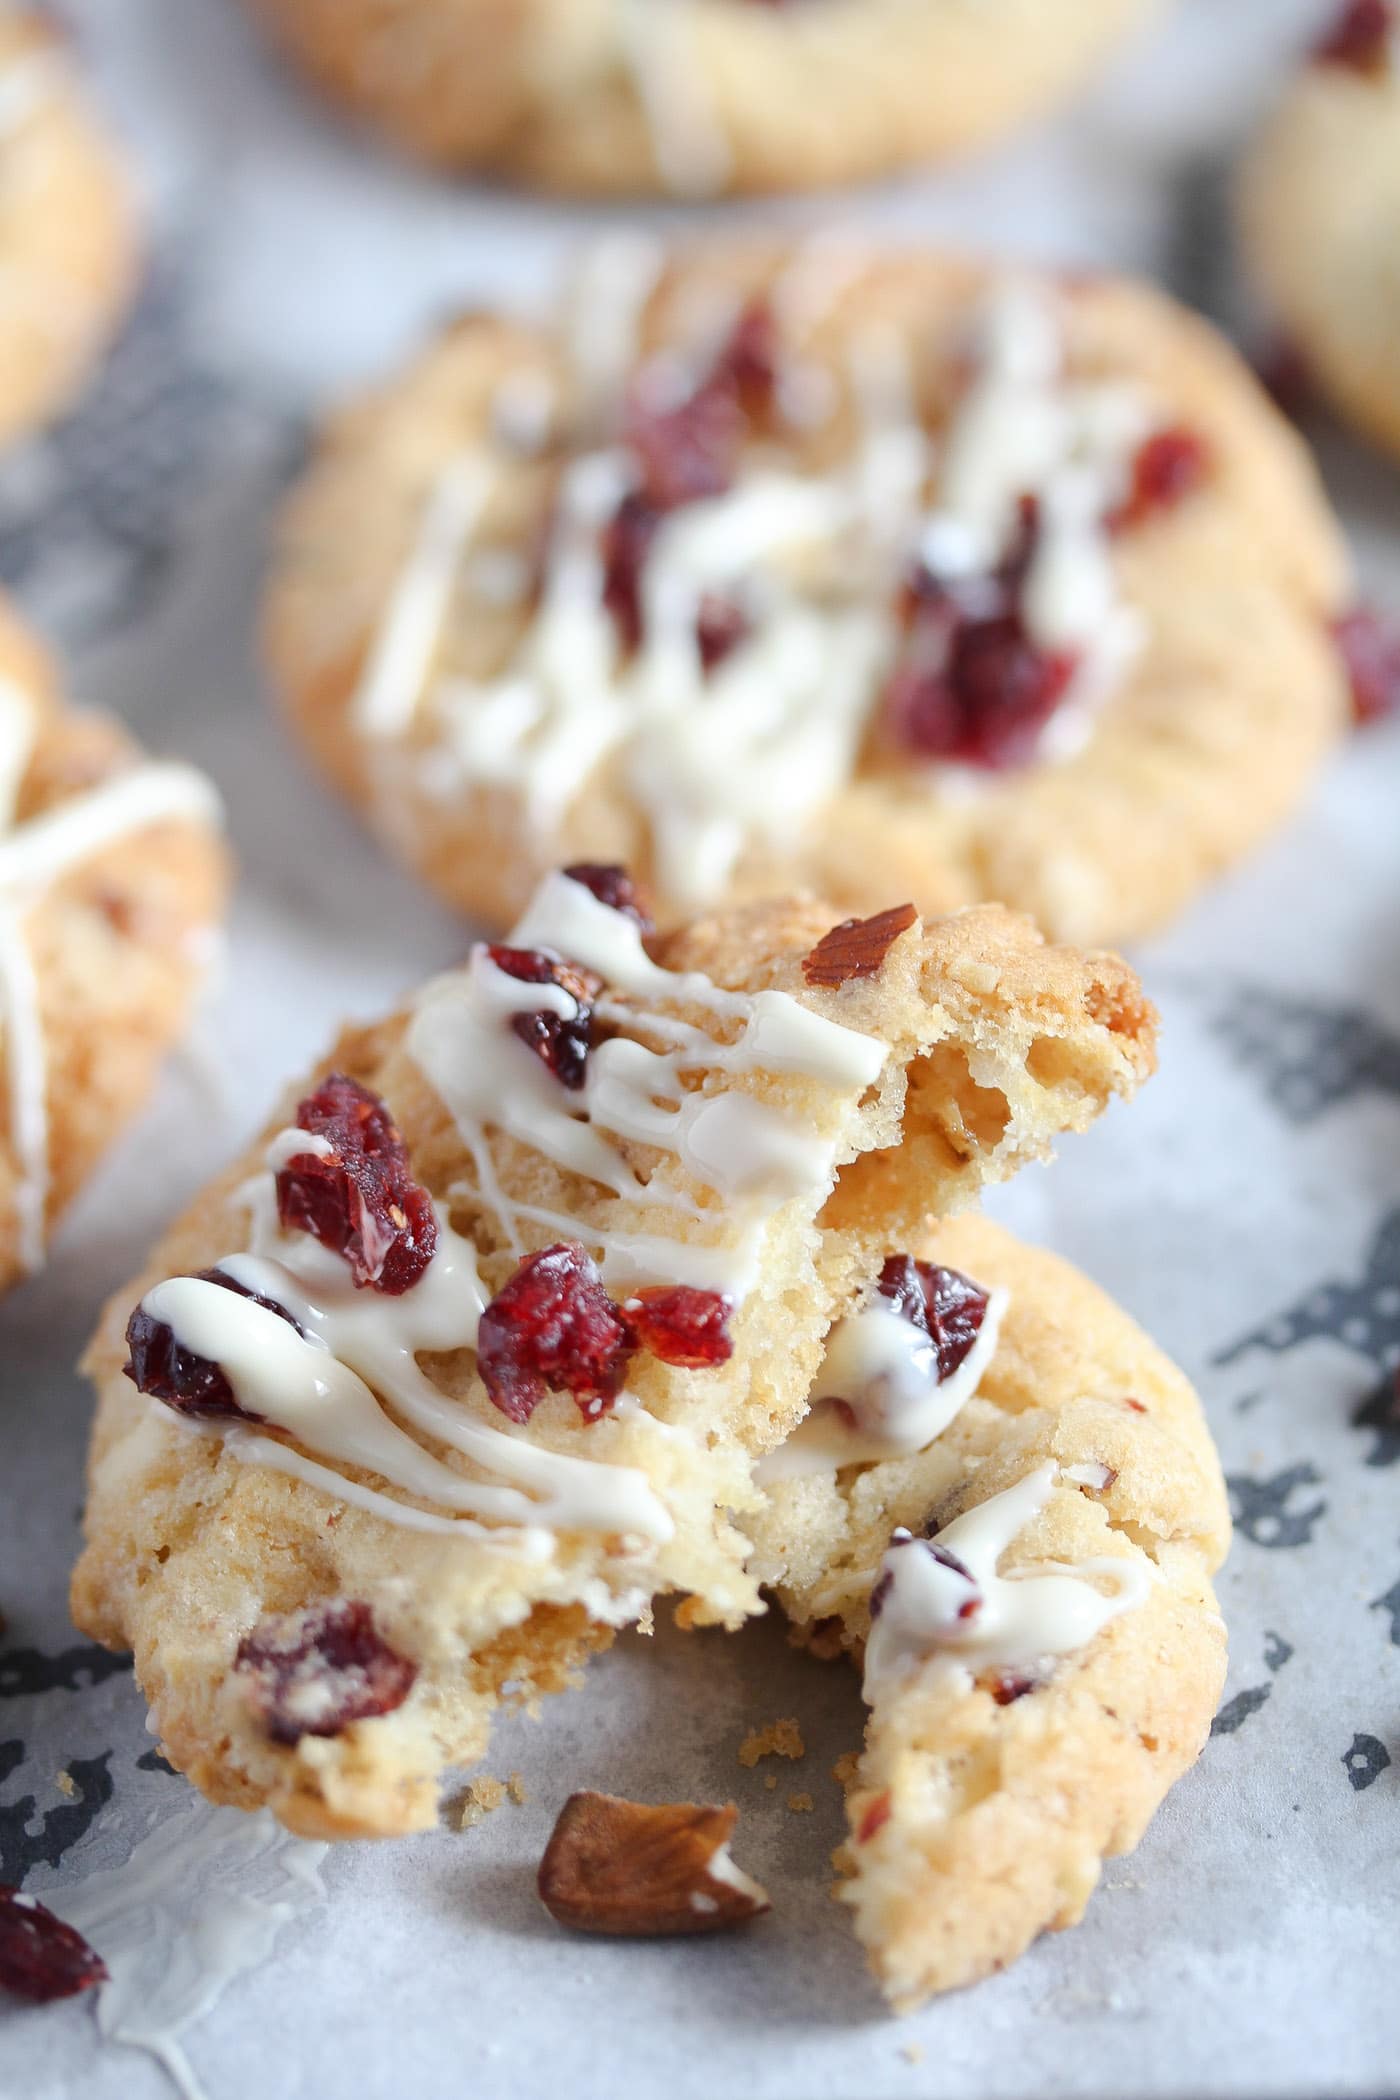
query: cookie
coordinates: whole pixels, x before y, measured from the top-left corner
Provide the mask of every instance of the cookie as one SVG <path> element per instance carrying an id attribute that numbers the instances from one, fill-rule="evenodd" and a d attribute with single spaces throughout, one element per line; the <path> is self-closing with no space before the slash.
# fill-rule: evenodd
<path id="1" fill-rule="evenodd" d="M 1090 75 L 1120 39 L 1153 11 L 1149 0 L 1012 0 L 797 0 L 465 0 L 255 0 L 255 8 L 282 46 L 327 95 L 363 118 L 401 150 L 448 167 L 486 166 L 533 184 L 568 193 L 623 194 L 667 190 L 687 196 L 807 188 L 871 177 L 909 163 L 949 156 L 986 142 L 1058 102 Z"/>
<path id="2" fill-rule="evenodd" d="M 1040 1933 L 1079 1921 L 1106 1856 L 1133 1848 L 1166 1792 L 1202 1750 L 1224 1681 L 1226 1637 L 1209 1581 L 1228 1547 L 1229 1519 L 1219 1464 L 1191 1386 L 1117 1306 L 1072 1267 L 975 1216 L 940 1225 L 907 1255 L 886 1255 L 858 1315 L 835 1330 L 810 1414 L 789 1442 L 759 1465 L 769 1505 L 751 1524 L 755 1571 L 772 1584 L 803 1639 L 821 1653 L 862 1656 L 868 1715 L 864 1752 L 847 1777 L 850 1830 L 839 1891 L 886 1995 L 900 2009 L 1003 1968 Z"/>
<path id="3" fill-rule="evenodd" d="M 79 395 L 129 303 L 136 279 L 138 248 L 133 206 L 125 177 L 109 144 L 87 107 L 61 36 L 44 17 L 5 7 L 0 13 L 0 308 L 0 445 L 12 441 L 50 422 Z"/>
<path id="4" fill-rule="evenodd" d="M 929 925 L 896 910 L 857 935 L 808 902 L 725 914 L 644 946 L 635 892 L 618 869 L 592 867 L 548 878 L 506 945 L 483 945 L 382 1025 L 345 1034 L 299 1104 L 293 1093 L 258 1144 L 191 1208 L 106 1313 L 86 1365 L 99 1389 L 84 1550 L 72 1587 L 76 1623 L 108 1646 L 131 1649 L 166 1755 L 213 1799 L 271 1807 L 290 1828 L 327 1836 L 404 1832 L 432 1822 L 443 1769 L 480 1758 L 496 1707 L 562 1687 L 584 1657 L 666 1592 L 685 1592 L 690 1620 L 734 1626 L 760 1605 L 743 1524 L 761 1502 L 751 1469 L 801 1418 L 828 1326 L 882 1246 L 956 1206 L 1136 1085 L 1153 1061 L 1153 1014 L 1117 959 L 1045 946 L 1025 921 L 992 907 Z"/>
<path id="5" fill-rule="evenodd" d="M 1336 16 L 1307 62 L 1292 79 L 1250 150 L 1240 182 L 1240 217 L 1245 260 L 1274 314 L 1308 371 L 1342 413 L 1389 451 L 1400 453 L 1400 284 L 1392 264 L 1400 236 L 1400 14 L 1385 0 L 1352 0 Z"/>
<path id="6" fill-rule="evenodd" d="M 266 654 L 289 717 L 327 773 L 396 852 L 451 901 L 495 925 L 506 924 L 552 857 L 623 858 L 649 882 L 662 920 L 803 886 L 858 915 L 904 895 L 932 913 L 991 898 L 1030 912 L 1055 938 L 1114 942 L 1159 926 L 1292 810 L 1346 717 L 1345 685 L 1328 625 L 1349 593 L 1344 554 L 1307 455 L 1231 350 L 1202 323 L 1146 287 L 1107 279 L 1058 281 L 948 256 L 873 254 L 820 237 L 791 252 L 726 248 L 676 261 L 637 243 L 599 251 L 553 328 L 476 314 L 460 321 L 399 376 L 331 419 L 282 519 L 265 615 Z"/>
<path id="7" fill-rule="evenodd" d="M 48 1234 L 111 1140 L 141 1107 L 164 1056 L 184 1031 L 195 994 L 204 980 L 225 899 L 227 869 L 215 791 L 193 767 L 147 760 L 117 723 L 64 705 L 46 652 L 0 601 L 0 1289 L 40 1266 Z"/>

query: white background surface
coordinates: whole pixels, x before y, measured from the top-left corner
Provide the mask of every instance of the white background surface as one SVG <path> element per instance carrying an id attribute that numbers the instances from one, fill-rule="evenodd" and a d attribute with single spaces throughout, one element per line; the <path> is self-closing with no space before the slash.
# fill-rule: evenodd
<path id="1" fill-rule="evenodd" d="M 1014 1971 L 900 2024 L 885 2018 L 825 1881 L 842 1820 L 831 1765 L 860 1735 L 855 1676 L 791 1654 L 774 1623 L 740 1636 L 628 1638 L 544 1718 L 505 1727 L 486 1769 L 523 1771 L 531 1798 L 470 1832 L 337 1850 L 326 1865 L 327 1905 L 290 1923 L 269 1963 L 236 1981 L 184 2042 L 211 2100 L 267 2095 L 696 2096 L 730 2090 L 764 2100 L 915 2096 L 1376 2094 L 1400 2084 L 1400 1654 L 1377 1602 L 1400 1577 L 1400 1472 L 1348 1418 L 1378 1379 L 1377 1363 L 1344 1338 L 1214 1364 L 1220 1351 L 1327 1280 L 1359 1280 L 1384 1218 L 1400 1204 L 1400 723 L 1355 740 L 1289 835 L 1205 898 L 1170 937 L 1134 957 L 1165 1010 L 1163 1071 L 1141 1100 L 998 1201 L 1001 1214 L 1089 1267 L 1201 1381 L 1229 1473 L 1258 1484 L 1305 1465 L 1284 1516 L 1321 1508 L 1293 1547 L 1242 1535 L 1222 1580 L 1233 1654 L 1229 1692 L 1263 1690 L 1244 1724 L 1215 1738 L 1133 1859 L 1112 1864 L 1082 1929 L 1038 1946 Z M 619 217 L 436 183 L 392 164 L 318 114 L 277 71 L 230 0 L 71 0 L 108 105 L 137 157 L 159 245 L 177 261 L 189 358 L 227 381 L 233 410 L 184 507 L 181 543 L 141 619 L 87 641 L 74 658 L 79 696 L 116 707 L 153 743 L 204 762 L 224 791 L 243 871 L 226 980 L 200 1029 L 224 1099 L 186 1062 L 72 1216 L 45 1274 L 0 1305 L 0 1596 L 11 1645 L 61 1650 L 88 1400 L 70 1367 L 101 1303 L 173 1208 L 235 1147 L 344 1013 L 370 1014 L 463 948 L 465 932 L 387 867 L 312 780 L 262 708 L 251 637 L 266 521 L 299 412 L 400 353 L 434 317 L 490 297 L 542 298 L 571 243 Z M 769 220 L 865 224 L 1145 269 L 1217 312 L 1237 308 L 1223 197 L 1229 161 L 1317 8 L 1287 0 L 1193 0 L 1053 126 L 945 177 L 764 209 Z M 532 1870 L 563 1795 L 588 1783 L 650 1798 L 736 1798 L 743 1813 L 737 1856 L 771 1886 L 776 1911 L 747 1938 L 703 1944 L 611 1944 L 564 1937 L 536 1905 Z M 38 1892 L 123 1858 L 141 1832 L 185 1803 L 183 1782 L 135 1764 L 150 1745 L 129 1679 L 0 1703 L 0 1733 L 27 1750 L 0 1803 L 32 1794 L 37 1828 L 67 1761 L 110 1749 L 115 1798 Z M 1381 1034 L 1378 1070 L 1314 1116 L 1291 1115 L 1220 1031 L 1242 1000 L 1267 1039 L 1277 1031 L 1259 991 L 1364 1011 Z M 0 2013 L 0 2094 L 145 2099 L 168 2089 L 149 2059 L 99 2043 L 88 2007 Z M 1372 585 L 1400 609 L 1400 474 L 1326 428 L 1319 441 Z M 803 1764 L 740 1769 L 735 1751 L 749 1725 L 798 1714 L 810 1749 Z M 1342 1763 L 1357 1732 L 1386 1743 L 1396 1763 L 1359 1790 Z M 49 579 L 29 599 L 58 622 L 73 589 Z"/>

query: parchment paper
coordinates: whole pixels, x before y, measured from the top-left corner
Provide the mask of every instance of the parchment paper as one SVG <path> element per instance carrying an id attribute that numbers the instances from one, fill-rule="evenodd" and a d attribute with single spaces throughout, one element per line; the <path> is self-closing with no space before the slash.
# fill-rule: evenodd
<path id="1" fill-rule="evenodd" d="M 330 1853 L 322 1904 L 303 1894 L 270 1914 L 277 1945 L 181 2035 L 209 2100 L 269 2095 L 694 2096 L 730 2091 L 759 2100 L 893 2096 L 1374 2095 L 1400 2084 L 1400 1426 L 1379 1407 L 1384 1377 L 1400 1358 L 1400 723 L 1357 737 L 1291 830 L 1135 958 L 1164 1009 L 1163 1071 L 1141 1100 L 996 1200 L 997 1213 L 1088 1267 L 1201 1382 L 1233 1487 L 1239 1536 L 1221 1585 L 1233 1656 L 1218 1732 L 1135 1856 L 1112 1865 L 1081 1929 L 1043 1942 L 1010 1972 L 901 2024 L 884 2016 L 826 1880 L 842 1819 L 831 1764 L 861 1731 L 854 1675 L 793 1654 L 772 1620 L 742 1635 L 626 1637 L 577 1691 L 502 1729 L 486 1769 L 522 1772 L 528 1796 L 471 1830 Z M 243 873 L 225 978 L 147 1120 L 118 1149 L 65 1228 L 47 1272 L 0 1304 L 0 1873 L 60 1902 L 192 1801 L 155 1755 L 129 1675 L 74 1634 L 65 1613 L 89 1401 L 72 1367 L 102 1298 L 346 1013 L 369 1014 L 463 949 L 465 932 L 386 865 L 311 778 L 261 705 L 251 634 L 268 509 L 294 465 L 310 405 L 399 355 L 431 319 L 486 298 L 541 299 L 572 242 L 626 217 L 441 184 L 388 162 L 318 113 L 281 74 L 231 0 L 77 0 L 68 9 L 149 197 L 153 259 L 148 295 L 105 382 L 69 427 L 0 467 L 0 575 L 69 647 L 78 694 L 123 712 L 149 741 L 208 765 L 225 793 Z M 1239 310 L 1223 206 L 1228 164 L 1317 8 L 1287 0 L 1193 0 L 1055 124 L 959 171 L 838 200 L 775 203 L 769 220 L 866 224 L 1140 268 L 1229 319 Z M 653 1798 L 736 1798 L 743 1812 L 737 1855 L 772 1888 L 775 1914 L 743 1940 L 649 1945 L 566 1938 L 536 1905 L 532 1871 L 562 1797 L 582 1783 Z M 101 2040 L 88 2005 L 0 2011 L 0 2093 L 145 2100 L 169 2089 L 153 2060 Z M 1400 475 L 1328 425 L 1315 432 L 1371 588 L 1400 610 Z M 735 1752 L 749 1725 L 794 1714 L 809 1746 L 801 1764 L 740 1769 Z"/>

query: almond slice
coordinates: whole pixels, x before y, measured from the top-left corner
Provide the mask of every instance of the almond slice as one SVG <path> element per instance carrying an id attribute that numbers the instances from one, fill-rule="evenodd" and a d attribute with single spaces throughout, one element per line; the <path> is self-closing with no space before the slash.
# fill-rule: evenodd
<path id="1" fill-rule="evenodd" d="M 850 918 L 831 928 L 803 960 L 802 969 L 808 985 L 835 989 L 853 978 L 867 978 L 877 974 L 895 940 L 917 921 L 918 915 L 913 903 L 905 903 L 864 919 Z"/>
<path id="2" fill-rule="evenodd" d="M 565 1802 L 541 1862 L 537 1883 L 541 1900 L 557 1922 L 578 1930 L 624 1936 L 675 1936 L 734 1929 L 772 1907 L 765 1890 L 730 1859 L 728 1847 L 737 1819 L 736 1805 L 644 1804 L 593 1791 L 579 1791 Z"/>

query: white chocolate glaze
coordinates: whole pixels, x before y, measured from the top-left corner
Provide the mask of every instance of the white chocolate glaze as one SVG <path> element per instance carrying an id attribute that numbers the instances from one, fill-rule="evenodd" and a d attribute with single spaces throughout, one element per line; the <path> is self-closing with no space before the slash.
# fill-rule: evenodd
<path id="1" fill-rule="evenodd" d="M 204 2091 L 180 2041 L 186 2030 L 211 2010 L 232 1980 L 267 1961 L 283 1928 L 296 1917 L 322 1905 L 326 1895 L 319 1875 L 327 1844 L 292 1837 L 266 1809 L 253 1813 L 189 1798 L 181 1808 L 138 1839 L 125 1863 L 43 1892 L 43 1902 L 91 1941 L 107 1965 L 110 1979 L 96 1993 L 97 2024 L 105 2039 L 146 2051 L 161 2065 L 184 2100 L 204 2100 Z"/>
<path id="2" fill-rule="evenodd" d="M 32 1273 L 42 1262 L 49 1175 L 49 1140 L 45 1054 L 40 995 L 24 930 L 24 917 L 48 888 L 116 841 L 168 820 L 217 825 L 221 809 L 211 784 L 193 768 L 171 763 L 138 765 L 17 825 L 13 821 L 15 798 L 35 733 L 32 708 L 17 704 L 17 687 L 0 685 L 0 1042 L 5 1058 L 9 1140 L 18 1171 L 14 1201 L 22 1269 Z"/>
<path id="3" fill-rule="evenodd" d="M 731 171 L 732 157 L 697 72 L 694 56 L 688 46 L 694 11 L 688 0 L 615 0 L 620 52 L 633 83 L 648 129 L 658 173 L 665 186 L 680 196 L 707 197 L 721 190 Z"/>
<path id="4" fill-rule="evenodd" d="M 8 142 L 68 84 L 71 75 L 60 50 L 50 48 L 29 51 L 0 70 L 0 144 Z"/>
<path id="5" fill-rule="evenodd" d="M 824 1361 L 810 1394 L 810 1410 L 786 1442 L 758 1463 L 757 1476 L 762 1484 L 920 1452 L 939 1436 L 974 1395 L 993 1357 L 1010 1296 L 1004 1289 L 993 1289 L 972 1347 L 951 1375 L 939 1382 L 936 1352 L 930 1337 L 880 1296 L 836 1324 L 829 1337 Z"/>
<path id="6" fill-rule="evenodd" d="M 609 1018 L 663 1038 L 660 1051 L 619 1033 L 591 1049 L 583 1088 L 564 1089 L 508 1025 L 515 1013 L 548 1011 L 572 1018 L 578 1002 L 562 985 L 527 983 L 504 972 L 479 944 L 465 968 L 435 981 L 420 997 L 405 1044 L 456 1119 L 477 1171 L 474 1200 L 487 1202 L 520 1249 L 519 1221 L 527 1217 L 597 1249 L 609 1288 L 686 1281 L 741 1299 L 761 1251 L 764 1224 L 782 1202 L 805 1192 L 817 1206 L 833 1178 L 844 1115 L 881 1071 L 887 1046 L 830 1022 L 780 992 L 728 993 L 702 975 L 667 972 L 647 957 L 636 923 L 565 876 L 544 883 L 513 936 L 513 944 L 545 947 L 604 976 L 618 995 L 697 1008 L 728 1035 L 614 1000 Z M 186 1349 L 219 1365 L 251 1423 L 210 1418 L 195 1433 L 221 1437 L 239 1460 L 270 1466 L 408 1528 L 467 1536 L 536 1558 L 548 1557 L 558 1532 L 595 1532 L 654 1546 L 671 1537 L 674 1523 L 641 1470 L 605 1456 L 624 1424 L 630 1440 L 676 1434 L 623 1394 L 608 1419 L 588 1428 L 589 1458 L 551 1449 L 527 1429 L 491 1424 L 426 1378 L 416 1359 L 473 1349 L 487 1297 L 473 1247 L 437 1203 L 437 1247 L 421 1279 L 398 1296 L 355 1286 L 347 1263 L 307 1233 L 280 1227 L 274 1177 L 295 1157 L 330 1152 L 329 1142 L 291 1127 L 271 1138 L 262 1169 L 240 1192 L 250 1217 L 247 1246 L 218 1264 L 241 1291 L 188 1275 L 156 1284 L 142 1305 Z M 659 1232 L 604 1228 L 507 1202 L 494 1172 L 491 1132 L 514 1140 L 659 1218 Z M 824 1135 L 738 1088 L 701 1091 L 682 1082 L 703 1072 L 801 1074 L 837 1097 Z M 704 1216 L 703 1194 L 720 1200 L 727 1238 L 698 1252 L 664 1226 Z M 669 1152 L 689 1187 L 643 1178 L 617 1141 Z M 294 1325 L 240 1291 L 284 1308 Z M 438 1458 L 417 1437 L 446 1448 Z"/>
<path id="7" fill-rule="evenodd" d="M 1059 1470 L 1053 1461 L 1039 1466 L 1011 1487 L 968 1510 L 937 1534 L 936 1543 L 960 1561 L 977 1588 L 926 1550 L 925 1542 L 896 1531 L 880 1569 L 889 1580 L 866 1646 L 864 1681 L 866 1702 L 874 1704 L 915 1673 L 936 1672 L 962 1687 L 988 1667 L 1032 1671 L 1040 1664 L 1086 1647 L 1110 1620 L 1145 1601 L 1153 1577 L 1142 1556 L 1100 1556 L 1071 1567 L 1057 1563 L 1035 1564 L 1000 1575 L 1000 1557 L 1049 1502 Z M 978 1592 L 982 1601 L 970 1617 L 960 1617 L 960 1609 Z"/>
<path id="8" fill-rule="evenodd" d="M 785 466 L 781 444 L 746 447 L 731 488 L 656 517 L 639 578 L 641 643 L 627 654 L 604 596 L 603 535 L 640 471 L 618 436 L 627 384 L 661 409 L 681 402 L 704 376 L 734 314 L 734 298 L 702 284 L 684 328 L 679 296 L 669 322 L 678 341 L 640 361 L 639 320 L 659 276 L 660 251 L 648 244 L 608 251 L 562 334 L 573 358 L 587 448 L 562 467 L 556 487 L 540 600 L 508 663 L 484 681 L 431 671 L 454 591 L 473 587 L 462 557 L 464 465 L 455 462 L 430 493 L 355 705 L 362 724 L 389 740 L 420 724 L 418 745 L 386 779 L 451 804 L 480 786 L 512 793 L 531 832 L 546 836 L 595 778 L 624 784 L 646 817 L 661 881 L 679 905 L 696 910 L 721 894 L 751 849 L 786 855 L 856 770 L 870 718 L 900 649 L 899 588 L 917 556 L 936 578 L 997 589 L 996 572 L 1015 544 L 1021 498 L 1035 498 L 1040 525 L 1020 603 L 1034 645 L 1075 659 L 1066 695 L 1042 731 L 1036 757 L 1051 763 L 1073 756 L 1143 645 L 1142 620 L 1121 598 L 1106 521 L 1127 491 L 1133 452 L 1154 423 L 1146 391 L 1126 381 L 1067 378 L 1056 293 L 1020 277 L 995 285 L 979 320 L 975 376 L 935 444 L 919 418 L 909 346 L 899 331 L 872 322 L 851 336 L 848 379 L 858 412 L 855 446 L 821 473 Z M 860 279 L 861 257 L 837 240 L 805 242 L 774 284 L 770 305 L 786 349 L 779 361 L 778 410 L 799 428 L 827 417 L 840 390 L 829 368 L 802 360 L 811 332 Z M 697 634 L 703 608 L 715 602 L 735 608 L 744 623 L 734 646 L 706 671 Z M 670 0 L 634 0 L 642 38 L 665 44 L 676 30 Z M 986 789 L 981 769 L 935 762 L 939 783 L 958 797 Z"/>

